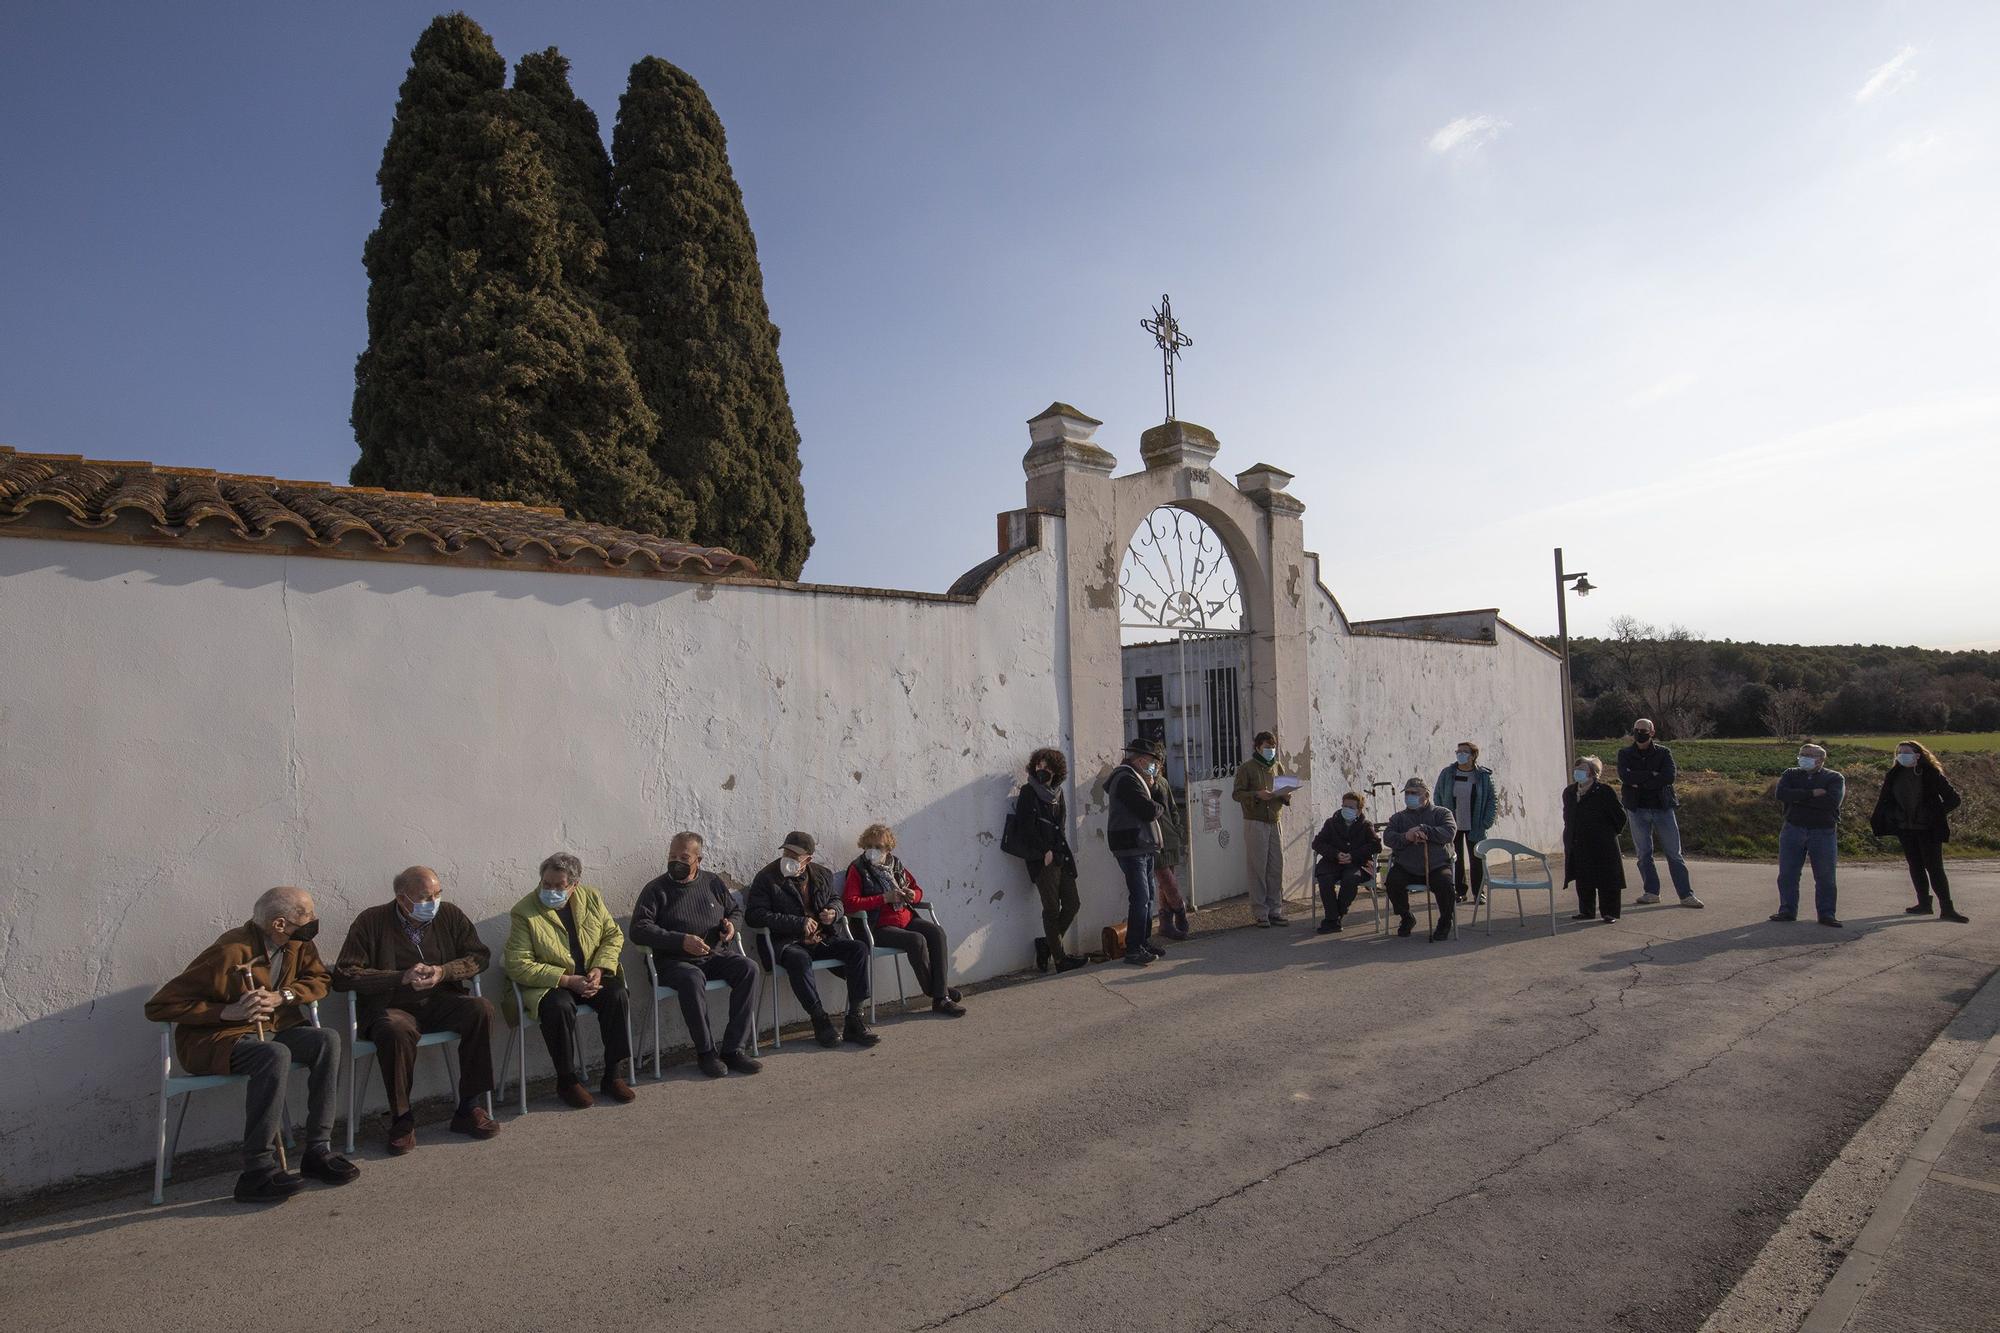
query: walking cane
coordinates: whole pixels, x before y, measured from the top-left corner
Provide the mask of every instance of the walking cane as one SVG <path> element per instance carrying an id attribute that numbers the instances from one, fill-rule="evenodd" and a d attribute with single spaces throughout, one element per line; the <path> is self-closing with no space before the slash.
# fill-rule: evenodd
<path id="1" fill-rule="evenodd" d="M 259 959 L 237 965 L 244 983 L 246 995 L 258 988 L 254 979 L 253 964 Z M 276 1151 L 281 1172 L 289 1172 L 284 1142 L 282 1125 L 275 1142 Z M 257 1037 L 260 1042 L 268 1040 L 264 1019 L 255 1020 Z"/>

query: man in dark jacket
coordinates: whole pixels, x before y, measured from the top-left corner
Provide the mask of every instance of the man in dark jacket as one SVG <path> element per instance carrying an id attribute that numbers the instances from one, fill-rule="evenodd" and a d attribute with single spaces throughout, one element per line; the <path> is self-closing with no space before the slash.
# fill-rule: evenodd
<path id="1" fill-rule="evenodd" d="M 478 1101 L 495 1087 L 491 1040 L 495 1014 L 491 1002 L 469 993 L 467 983 L 486 969 L 492 956 L 469 918 L 455 905 L 443 900 L 440 878 L 429 867 L 413 865 L 394 877 L 392 901 L 366 909 L 352 922 L 333 969 L 332 988 L 355 994 L 357 1035 L 376 1044 L 390 1118 L 384 1146 L 396 1156 L 413 1149 L 415 1122 L 409 1100 L 419 1040 L 426 1031 L 449 1031 L 459 1035 L 459 1102 L 450 1124 L 451 1131 L 480 1139 L 492 1138 L 501 1128 Z"/>
<path id="2" fill-rule="evenodd" d="M 1705 904 L 1695 896 L 1682 852 L 1676 812 L 1677 802 L 1673 785 L 1678 772 L 1670 748 L 1655 741 L 1655 728 L 1651 719 L 1636 719 L 1631 730 L 1635 743 L 1622 747 L 1617 754 L 1618 777 L 1641 879 L 1640 905 L 1659 902 L 1659 876 L 1652 856 L 1656 843 L 1667 862 L 1674 887 L 1682 907 L 1701 909 Z"/>
<path id="3" fill-rule="evenodd" d="M 1372 882 L 1375 872 L 1374 859 L 1382 850 L 1381 840 L 1365 816 L 1365 798 L 1352 790 L 1343 796 L 1341 810 L 1322 825 L 1311 846 L 1317 857 L 1315 876 L 1325 912 L 1317 933 L 1339 932 L 1360 886 Z"/>
<path id="4" fill-rule="evenodd" d="M 777 954 L 775 964 L 787 971 L 795 996 L 812 1021 L 817 1041 L 830 1049 L 842 1040 L 865 1047 L 878 1045 L 880 1038 L 868 1028 L 863 1015 L 870 984 L 868 948 L 864 943 L 837 932 L 843 920 L 842 900 L 830 871 L 815 863 L 816 841 L 810 834 L 795 831 L 786 835 L 780 857 L 756 873 L 748 892 L 747 924 L 768 931 Z M 848 1004 L 843 1033 L 838 1034 L 820 999 L 813 977 L 812 962 L 834 960 L 847 986 Z"/>
<path id="5" fill-rule="evenodd" d="M 1109 848 L 1117 860 L 1129 891 L 1125 962 L 1142 968 L 1166 953 L 1149 941 L 1154 901 L 1154 864 L 1161 845 L 1160 821 L 1162 809 L 1150 781 L 1160 767 L 1147 738 L 1130 740 L 1122 760 L 1105 781 L 1108 805 L 1106 835 Z"/>
<path id="6" fill-rule="evenodd" d="M 698 832 L 682 831 L 671 839 L 667 871 L 644 886 L 634 908 L 629 936 L 636 945 L 652 949 L 659 983 L 674 990 L 703 1074 L 719 1079 L 731 1070 L 741 1074 L 757 1074 L 762 1064 L 742 1051 L 754 1020 L 758 969 L 741 951 L 739 938 L 743 913 L 734 895 L 718 876 L 700 869 L 706 842 Z M 730 991 L 729 1018 L 719 1052 L 709 1029 L 705 1000 L 709 980 L 726 981 Z"/>
<path id="7" fill-rule="evenodd" d="M 1427 885 L 1436 902 L 1437 918 L 1430 939 L 1434 942 L 1449 938 L 1453 922 L 1455 891 L 1451 874 L 1452 848 L 1456 830 L 1452 812 L 1431 802 L 1429 787 L 1419 778 L 1410 778 L 1404 788 L 1404 809 L 1396 812 L 1386 825 L 1381 839 L 1394 857 L 1384 883 L 1392 906 L 1400 914 L 1399 936 L 1409 936 L 1416 922 L 1407 897 L 1410 884 Z"/>
<path id="8" fill-rule="evenodd" d="M 1780 776 L 1775 795 L 1785 813 L 1780 835 L 1778 869 L 1779 910 L 1769 919 L 1782 922 L 1796 921 L 1802 866 L 1809 857 L 1813 871 L 1817 920 L 1824 926 L 1840 927 L 1837 917 L 1836 863 L 1838 814 L 1844 798 L 1844 775 L 1825 768 L 1827 750 L 1811 742 L 1800 746 L 1797 765 Z"/>

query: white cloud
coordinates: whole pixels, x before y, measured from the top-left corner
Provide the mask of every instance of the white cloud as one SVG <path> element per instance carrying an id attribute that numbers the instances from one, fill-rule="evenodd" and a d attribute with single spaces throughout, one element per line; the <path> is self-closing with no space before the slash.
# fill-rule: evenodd
<path id="1" fill-rule="evenodd" d="M 1449 154 L 1468 155 L 1477 151 L 1511 127 L 1510 122 L 1489 113 L 1456 118 L 1437 130 L 1428 141 L 1430 151 L 1443 155 Z"/>
<path id="2" fill-rule="evenodd" d="M 1916 72 L 1913 63 L 1916 52 L 1915 47 L 1905 46 L 1901 51 L 1874 71 L 1855 94 L 1855 102 L 1861 103 L 1894 93 L 1915 78 Z"/>
<path id="3" fill-rule="evenodd" d="M 1626 400 L 1626 406 L 1635 408 L 1653 405 L 1683 393 L 1697 382 L 1697 377 L 1690 372 L 1677 372 L 1630 395 Z"/>

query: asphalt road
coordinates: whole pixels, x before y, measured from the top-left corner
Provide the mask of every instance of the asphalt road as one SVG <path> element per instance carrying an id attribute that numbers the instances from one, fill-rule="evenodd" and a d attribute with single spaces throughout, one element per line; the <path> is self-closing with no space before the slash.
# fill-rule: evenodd
<path id="1" fill-rule="evenodd" d="M 1631 908 L 1620 924 L 1517 929 L 1509 898 L 1493 931 L 1444 944 L 1290 929 L 1210 932 L 1144 972 L 1114 964 L 979 992 L 966 1019 L 889 1018 L 873 1053 L 788 1042 L 760 1076 L 711 1084 L 683 1066 L 631 1104 L 570 1112 L 545 1096 L 488 1144 L 426 1130 L 416 1154 L 392 1161 L 364 1149 L 360 1181 L 260 1211 L 227 1202 L 228 1175 L 178 1182 L 158 1210 L 134 1194 L 0 1229 L 0 1302 L 10 1326 L 49 1329 L 264 1327 L 296 1301 L 334 1328 L 1058 1329 L 1659 1330 L 1696 1328 L 1821 1170 L 2000 959 L 2000 870 L 1960 871 L 1954 878 L 1970 927 L 1906 918 L 1901 867 L 1843 868 L 1844 931 L 1771 923 L 1770 868 L 1703 864 L 1695 879 L 1709 909 Z"/>

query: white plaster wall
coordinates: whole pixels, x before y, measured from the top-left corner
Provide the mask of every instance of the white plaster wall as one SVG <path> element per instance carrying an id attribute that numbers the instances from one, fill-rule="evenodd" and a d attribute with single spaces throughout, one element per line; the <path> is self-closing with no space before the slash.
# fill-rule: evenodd
<path id="1" fill-rule="evenodd" d="M 1481 746 L 1480 763 L 1493 768 L 1499 812 L 1492 833 L 1560 853 L 1560 792 L 1569 763 L 1563 753 L 1558 659 L 1503 626 L 1492 644 L 1350 634 L 1332 599 L 1317 582 L 1307 600 L 1314 776 L 1314 824 L 1335 812 L 1341 792 L 1351 788 L 1366 793 L 1371 779 L 1393 781 L 1398 792 L 1374 794 L 1370 813 L 1385 820 L 1401 800 L 1400 785 L 1412 775 L 1433 783 L 1460 739 L 1471 739 Z"/>
<path id="2" fill-rule="evenodd" d="M 314 891 L 329 959 L 357 910 L 388 898 L 390 877 L 409 863 L 431 864 L 498 954 L 509 906 L 532 886 L 542 856 L 570 849 L 621 916 L 664 862 L 668 836 L 686 826 L 708 835 L 710 868 L 747 880 L 793 826 L 816 833 L 827 860 L 843 871 L 860 827 L 878 818 L 898 827 L 903 857 L 942 909 L 959 975 L 977 980 L 1027 964 L 1040 910 L 1022 868 L 996 842 L 1026 752 L 1061 737 L 1057 555 L 1036 549 L 1001 571 L 976 605 L 818 591 L 132 547 L 8 537 L 0 547 L 0 1016 L 0 1196 L 149 1160 L 157 1033 L 141 1016 L 144 999 L 278 882 Z M 226 1143 L 241 1134 L 240 1098 L 200 1095 L 183 1144 Z M 436 1061 L 422 1060 L 419 1091 L 439 1091 Z M 641 1046 L 649 1026 L 642 1002 L 634 1011 Z"/>

